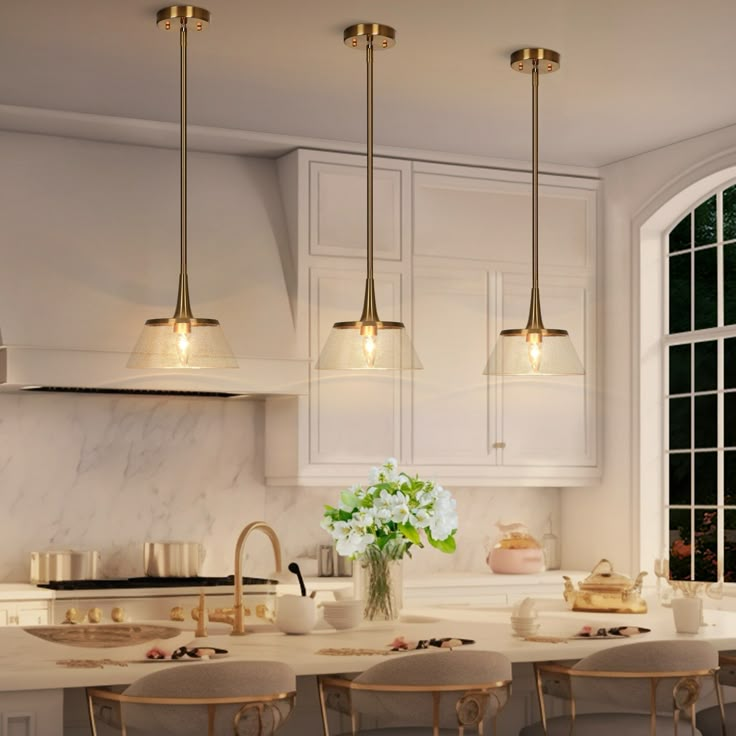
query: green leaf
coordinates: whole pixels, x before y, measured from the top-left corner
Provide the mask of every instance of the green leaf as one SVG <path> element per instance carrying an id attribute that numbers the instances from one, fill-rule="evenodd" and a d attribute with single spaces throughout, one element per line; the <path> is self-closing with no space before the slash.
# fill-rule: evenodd
<path id="1" fill-rule="evenodd" d="M 354 492 L 347 490 L 343 490 L 340 495 L 341 505 L 347 508 L 355 509 L 359 504 L 359 500 Z"/>
<path id="2" fill-rule="evenodd" d="M 421 546 L 421 541 L 419 533 L 415 528 L 410 525 L 403 524 L 399 524 L 398 529 L 399 533 L 412 543 Z"/>
<path id="3" fill-rule="evenodd" d="M 450 536 L 443 540 L 437 540 L 433 538 L 429 532 L 427 532 L 427 537 L 430 545 L 444 553 L 452 553 L 456 551 L 456 542 L 454 536 Z"/>

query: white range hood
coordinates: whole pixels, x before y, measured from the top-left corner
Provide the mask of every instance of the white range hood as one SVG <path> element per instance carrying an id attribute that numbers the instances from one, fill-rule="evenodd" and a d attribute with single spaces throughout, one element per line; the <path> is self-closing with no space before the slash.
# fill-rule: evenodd
<path id="1" fill-rule="evenodd" d="M 153 393 L 247 397 L 298 395 L 307 393 L 309 367 L 307 360 L 281 359 L 237 358 L 239 367 L 235 369 L 167 370 L 133 370 L 126 367 L 127 353 L 0 345 L 0 391 L 38 390 L 83 391 L 106 393 Z"/>

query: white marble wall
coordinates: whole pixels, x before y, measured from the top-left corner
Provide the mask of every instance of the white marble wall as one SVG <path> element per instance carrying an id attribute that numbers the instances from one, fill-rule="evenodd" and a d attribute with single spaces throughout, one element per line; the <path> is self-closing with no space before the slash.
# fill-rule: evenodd
<path id="1" fill-rule="evenodd" d="M 273 525 L 282 540 L 285 559 L 314 554 L 318 544 L 329 540 L 319 527 L 322 505 L 336 501 L 338 489 L 266 488 L 263 481 L 263 403 L 255 401 L 173 397 L 52 394 L 0 394 L 0 497 L 3 503 L 0 542 L 0 581 L 27 581 L 30 551 L 57 548 L 98 549 L 102 556 L 102 574 L 107 577 L 142 575 L 142 550 L 145 540 L 201 541 L 207 549 L 203 575 L 224 575 L 232 572 L 234 543 L 244 524 L 262 518 Z M 548 514 L 559 524 L 559 492 L 548 488 L 472 489 L 454 489 L 460 518 L 457 553 L 449 556 L 432 549 L 417 550 L 406 573 L 484 569 L 484 542 L 496 520 L 525 520 L 533 533 L 541 534 Z M 273 566 L 268 542 L 260 536 L 249 541 L 245 565 L 247 575 L 267 575 Z"/>

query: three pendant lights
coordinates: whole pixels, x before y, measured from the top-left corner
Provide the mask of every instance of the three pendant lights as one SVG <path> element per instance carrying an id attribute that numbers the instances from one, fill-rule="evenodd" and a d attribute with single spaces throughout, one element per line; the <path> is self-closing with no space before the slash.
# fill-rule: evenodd
<path id="1" fill-rule="evenodd" d="M 190 24 L 198 31 L 204 28 L 210 17 L 208 10 L 189 5 L 167 7 L 157 12 L 157 23 L 167 31 L 178 25 L 180 38 L 181 104 L 180 139 L 180 268 L 177 303 L 173 317 L 148 319 L 128 363 L 129 368 L 235 368 L 237 364 L 217 320 L 194 317 L 190 306 L 187 267 L 187 104 L 186 72 L 187 36 Z M 366 278 L 362 312 L 359 320 L 335 322 L 314 367 L 324 370 L 422 369 L 403 322 L 381 320 L 377 309 L 374 277 L 373 174 L 373 52 L 395 46 L 395 30 L 389 26 L 372 23 L 359 23 L 344 30 L 344 42 L 348 47 L 365 51 L 367 102 L 367 219 L 366 223 L 367 245 Z M 559 69 L 559 53 L 545 49 L 533 48 L 518 51 L 511 55 L 511 66 L 515 70 L 531 74 L 533 98 L 532 193 L 532 285 L 529 317 L 525 328 L 502 330 L 483 373 L 499 375 L 581 375 L 584 371 L 566 330 L 545 328 L 542 321 L 538 279 L 538 93 L 539 75 Z"/>

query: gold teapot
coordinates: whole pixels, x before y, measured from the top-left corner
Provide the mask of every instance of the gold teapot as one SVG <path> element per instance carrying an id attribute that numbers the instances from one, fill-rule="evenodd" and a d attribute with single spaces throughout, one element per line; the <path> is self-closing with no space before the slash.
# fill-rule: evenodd
<path id="1" fill-rule="evenodd" d="M 563 576 L 565 581 L 564 598 L 573 611 L 624 613 L 647 613 L 647 605 L 641 594 L 643 577 L 648 573 L 641 571 L 634 581 L 627 576 L 615 573 L 612 564 L 606 559 L 602 559 L 593 569 L 590 575 L 578 584 L 577 590 L 568 576 Z"/>

